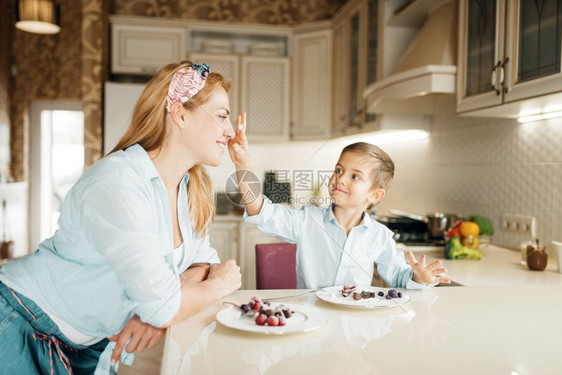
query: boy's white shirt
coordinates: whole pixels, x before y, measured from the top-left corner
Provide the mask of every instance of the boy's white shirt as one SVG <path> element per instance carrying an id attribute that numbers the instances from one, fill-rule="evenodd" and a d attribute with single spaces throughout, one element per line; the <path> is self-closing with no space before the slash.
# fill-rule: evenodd
<path id="1" fill-rule="evenodd" d="M 265 196 L 264 202 L 259 214 L 249 216 L 245 211 L 244 222 L 256 225 L 264 234 L 279 237 L 287 242 L 297 244 L 296 264 L 297 288 L 318 289 L 331 286 L 348 285 L 367 286 L 371 285 L 375 262 L 380 275 L 390 286 L 412 289 L 425 289 L 429 287 L 412 280 L 413 270 L 406 262 L 403 252 L 396 249 L 395 242 L 392 238 L 393 234 L 388 228 L 364 214 L 361 223 L 351 229 L 348 237 L 344 228 L 338 224 L 331 208 L 323 208 L 312 206 L 304 206 L 300 210 L 273 203 Z"/>

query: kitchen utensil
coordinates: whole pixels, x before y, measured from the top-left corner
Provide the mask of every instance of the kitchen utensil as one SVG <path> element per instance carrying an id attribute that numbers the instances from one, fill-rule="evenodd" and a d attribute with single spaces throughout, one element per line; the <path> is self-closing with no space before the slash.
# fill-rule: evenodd
<path id="1" fill-rule="evenodd" d="M 554 241 L 552 241 L 553 246 L 554 245 L 556 256 L 557 256 L 558 270 L 559 273 L 562 273 L 562 242 Z"/>
<path id="2" fill-rule="evenodd" d="M 541 271 L 545 269 L 547 264 L 548 256 L 543 245 L 541 248 L 538 239 L 536 241 L 536 249 L 531 244 L 527 248 L 527 264 L 529 269 Z"/>
<path id="3" fill-rule="evenodd" d="M 0 247 L 0 259 L 8 259 L 13 257 L 14 250 L 14 246 L 13 241 L 9 239 L 7 232 L 7 225 L 8 227 L 7 219 L 6 200 L 3 200 L 2 205 L 2 210 L 3 230 L 2 243 Z"/>
<path id="4" fill-rule="evenodd" d="M 447 220 L 445 214 L 437 212 L 435 213 L 431 213 L 425 216 L 420 215 L 406 212 L 399 210 L 391 209 L 390 213 L 395 215 L 409 218 L 415 220 L 421 221 L 427 223 L 427 229 L 432 237 L 436 237 L 443 238 L 445 234 L 447 227 Z"/>
<path id="5" fill-rule="evenodd" d="M 443 213 L 432 213 L 427 215 L 427 222 L 429 231 L 433 237 L 444 237 L 445 233 L 447 229 L 447 219 Z"/>
<path id="6" fill-rule="evenodd" d="M 446 230 L 455 227 L 456 224 L 460 221 L 464 221 L 464 219 L 463 215 L 459 214 L 445 214 L 446 222 Z"/>
<path id="7" fill-rule="evenodd" d="M 414 220 L 425 222 L 427 223 L 427 218 L 421 215 L 411 213 L 399 210 L 394 209 L 390 209 L 390 213 L 394 215 L 408 218 Z"/>

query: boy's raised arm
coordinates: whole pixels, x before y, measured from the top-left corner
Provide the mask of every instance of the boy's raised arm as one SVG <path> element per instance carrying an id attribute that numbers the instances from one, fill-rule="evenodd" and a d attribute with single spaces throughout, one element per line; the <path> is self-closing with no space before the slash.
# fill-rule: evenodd
<path id="1" fill-rule="evenodd" d="M 235 133 L 235 137 L 228 142 L 229 152 L 231 158 L 235 166 L 237 178 L 239 186 L 239 190 L 243 198 L 247 213 L 251 216 L 259 213 L 263 204 L 263 196 L 260 189 L 255 189 L 255 186 L 250 186 L 250 183 L 258 182 L 253 178 L 247 178 L 250 176 L 254 176 L 248 152 L 248 143 L 245 135 L 246 125 L 246 113 L 237 116 Z"/>

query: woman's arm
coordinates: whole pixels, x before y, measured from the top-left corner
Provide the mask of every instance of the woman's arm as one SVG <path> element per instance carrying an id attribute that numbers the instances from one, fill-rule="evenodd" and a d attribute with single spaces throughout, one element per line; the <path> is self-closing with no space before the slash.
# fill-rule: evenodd
<path id="1" fill-rule="evenodd" d="M 159 328 L 154 327 L 147 323 L 141 321 L 137 315 L 134 315 L 127 323 L 123 329 L 117 334 L 108 339 L 116 343 L 110 362 L 114 363 L 118 361 L 125 345 L 127 353 L 140 352 L 146 349 L 153 349 L 165 333 L 166 327 Z M 200 283 L 207 279 L 211 265 L 208 263 L 193 263 L 187 270 L 180 275 L 180 279 L 181 285 L 194 284 Z"/>
<path id="2" fill-rule="evenodd" d="M 229 260 L 217 265 L 206 267 L 191 267 L 182 274 L 181 303 L 178 313 L 166 324 L 161 328 L 166 328 L 175 323 L 195 314 L 212 303 L 240 288 L 241 284 L 241 278 L 240 267 L 236 264 L 234 260 Z"/>

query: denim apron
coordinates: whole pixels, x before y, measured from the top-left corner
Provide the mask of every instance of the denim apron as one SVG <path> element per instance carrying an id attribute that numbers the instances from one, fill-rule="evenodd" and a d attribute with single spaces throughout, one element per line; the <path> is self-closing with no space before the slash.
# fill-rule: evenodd
<path id="1" fill-rule="evenodd" d="M 91 346 L 76 345 L 62 334 L 55 323 L 31 300 L 22 295 L 0 282 L 0 374 L 93 374 L 96 368 L 101 354 L 109 343 L 106 338 Z"/>

